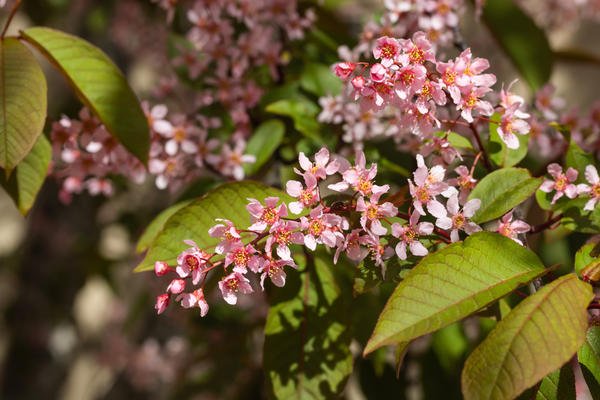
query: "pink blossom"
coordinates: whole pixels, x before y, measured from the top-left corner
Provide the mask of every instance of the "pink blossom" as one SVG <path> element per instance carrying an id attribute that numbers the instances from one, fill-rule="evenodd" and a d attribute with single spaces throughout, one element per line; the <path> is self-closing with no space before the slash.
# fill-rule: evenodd
<path id="1" fill-rule="evenodd" d="M 571 199 L 575 198 L 578 193 L 577 187 L 574 183 L 578 176 L 578 171 L 571 167 L 570 166 L 564 174 L 561 165 L 553 163 L 547 166 L 548 173 L 555 179 L 553 180 L 546 179 L 540 186 L 540 190 L 547 193 L 554 191 L 556 191 L 551 202 L 553 204 L 564 195 Z"/>
<path id="2" fill-rule="evenodd" d="M 525 222 L 521 220 L 513 220 L 513 210 L 503 216 L 496 230 L 500 234 L 512 239 L 519 244 L 523 246 L 523 242 L 519 239 L 518 240 L 518 235 L 531 231 L 531 226 Z"/>
<path id="3" fill-rule="evenodd" d="M 410 64 L 399 69 L 395 74 L 394 89 L 398 97 L 403 100 L 411 98 L 417 92 L 422 89 L 426 79 L 427 71 L 425 67 L 421 65 Z"/>
<path id="4" fill-rule="evenodd" d="M 225 257 L 224 268 L 232 264 L 234 265 L 234 271 L 242 273 L 246 273 L 248 267 L 253 271 L 258 271 L 259 259 L 257 255 L 256 257 L 257 250 L 250 244 L 244 246 L 241 242 L 238 246 L 234 247 L 227 252 Z"/>
<path id="5" fill-rule="evenodd" d="M 419 236 L 432 234 L 434 227 L 432 223 L 428 222 L 418 222 L 420 215 L 416 210 L 411 214 L 407 225 L 402 225 L 398 223 L 392 224 L 392 235 L 400 239 L 395 248 L 396 253 L 401 260 L 405 260 L 407 257 L 407 247 L 414 256 L 424 256 L 428 254 L 428 250 L 419 240 Z"/>
<path id="6" fill-rule="evenodd" d="M 235 305 L 237 302 L 237 294 L 240 293 L 244 294 L 248 294 L 253 292 L 253 290 L 249 283 L 249 280 L 245 276 L 238 272 L 233 272 L 220 280 L 218 284 L 220 290 L 224 299 L 228 304 Z"/>
<path id="7" fill-rule="evenodd" d="M 546 84 L 536 93 L 535 98 L 535 105 L 536 109 L 540 111 L 545 119 L 551 121 L 555 121 L 558 117 L 558 111 L 564 107 L 565 103 L 562 98 L 554 97 L 555 87 L 551 84 Z"/>
<path id="8" fill-rule="evenodd" d="M 268 227 L 273 226 L 282 217 L 287 217 L 287 208 L 284 203 L 277 205 L 279 201 L 279 197 L 266 197 L 264 207 L 258 200 L 249 198 L 250 203 L 246 207 L 251 216 L 252 225 L 247 229 L 257 232 L 262 232 Z"/>
<path id="9" fill-rule="evenodd" d="M 257 160 L 254 155 L 242 154 L 245 150 L 246 144 L 243 140 L 238 140 L 233 149 L 227 144 L 222 145 L 221 154 L 219 155 L 210 154 L 206 156 L 206 161 L 219 170 L 223 175 L 232 177 L 238 180 L 242 180 L 244 177 L 243 163 L 253 163 Z"/>
<path id="10" fill-rule="evenodd" d="M 587 195 L 591 197 L 586 203 L 583 210 L 590 211 L 594 210 L 597 204 L 600 199 L 600 180 L 597 169 L 594 165 L 587 165 L 585 169 L 585 177 L 590 185 L 585 184 L 581 184 L 577 186 L 579 194 Z"/>
<path id="11" fill-rule="evenodd" d="M 372 260 L 379 266 L 384 267 L 384 260 L 389 259 L 394 254 L 394 250 L 390 247 L 382 243 L 379 237 L 374 236 L 370 235 L 365 235 L 358 238 L 361 244 L 367 247 Z M 385 270 L 382 270 L 382 274 L 385 275 Z"/>
<path id="12" fill-rule="evenodd" d="M 198 247 L 196 243 L 190 240 L 183 241 L 191 247 L 183 251 L 177 258 L 177 263 L 176 272 L 181 278 L 185 278 L 191 275 L 193 284 L 196 285 L 199 281 L 203 279 L 206 273 L 205 271 L 208 261 L 211 257 L 211 255 L 200 249 Z"/>
<path id="13" fill-rule="evenodd" d="M 293 180 L 286 182 L 286 190 L 289 195 L 299 200 L 297 201 L 289 203 L 289 208 L 292 213 L 299 214 L 305 209 L 309 209 L 320 201 L 320 196 L 316 178 L 311 174 L 305 174 L 304 179 L 306 184 L 306 188 L 304 188 L 301 182 Z"/>
<path id="14" fill-rule="evenodd" d="M 436 226 L 445 230 L 451 230 L 450 236 L 453 243 L 459 241 L 459 231 L 461 230 L 469 235 L 482 230 L 479 226 L 469 220 L 479 208 L 482 202 L 478 199 L 473 199 L 468 201 L 461 210 L 459 204 L 458 196 L 455 194 L 448 199 L 446 207 L 442 207 L 440 203 L 434 204 L 428 208 L 429 212 L 436 218 Z"/>
<path id="15" fill-rule="evenodd" d="M 181 306 L 185 308 L 191 308 L 195 306 L 200 307 L 201 317 L 204 317 L 208 312 L 209 306 L 205 299 L 204 293 L 202 288 L 199 288 L 191 293 L 183 293 L 179 295 L 176 299 L 176 301 L 180 301 Z"/>
<path id="16" fill-rule="evenodd" d="M 302 176 L 311 175 L 317 180 L 320 179 L 324 179 L 329 175 L 331 175 L 337 172 L 339 168 L 339 163 L 335 160 L 330 161 L 330 155 L 328 150 L 324 147 L 315 154 L 315 161 L 313 164 L 303 152 L 300 152 L 299 157 L 299 163 L 304 172 L 302 172 L 295 168 L 295 172 Z"/>
<path id="17" fill-rule="evenodd" d="M 385 67 L 390 67 L 394 63 L 396 58 L 400 52 L 400 45 L 396 39 L 385 36 L 377 39 L 375 47 L 373 49 L 373 55 L 375 59 L 381 59 L 381 64 Z"/>
<path id="18" fill-rule="evenodd" d="M 218 254 L 223 254 L 227 252 L 234 247 L 238 246 L 241 242 L 241 236 L 240 234 L 231 221 L 224 219 L 217 219 L 217 221 L 222 221 L 223 223 L 218 224 L 210 228 L 208 232 L 211 237 L 219 238 L 223 240 L 215 247 L 215 252 Z"/>
<path id="19" fill-rule="evenodd" d="M 455 67 L 458 73 L 456 77 L 456 84 L 462 87 L 472 86 L 487 87 L 491 87 L 496 81 L 496 77 L 492 74 L 480 74 L 489 68 L 489 61 L 482 58 L 473 58 L 471 51 L 469 48 L 465 50 L 457 57 Z"/>
<path id="20" fill-rule="evenodd" d="M 264 282 L 267 275 L 271 280 L 274 285 L 278 287 L 282 287 L 285 285 L 286 275 L 284 268 L 286 266 L 296 267 L 295 263 L 290 259 L 283 259 L 277 260 L 270 258 L 266 258 L 262 264 L 260 271 L 261 272 L 260 283 L 263 290 L 264 290 Z"/>
<path id="21" fill-rule="evenodd" d="M 370 77 L 373 82 L 375 82 L 379 83 L 385 81 L 387 77 L 387 71 L 386 67 L 381 64 L 377 63 L 371 66 L 370 71 Z"/>
<path id="22" fill-rule="evenodd" d="M 457 105 L 456 109 L 461 111 L 461 117 L 468 122 L 473 122 L 472 112 L 477 111 L 482 115 L 489 116 L 493 114 L 493 108 L 490 102 L 481 99 L 485 94 L 491 91 L 491 89 L 487 87 L 479 87 L 467 86 L 461 90 L 461 100 Z"/>
<path id="23" fill-rule="evenodd" d="M 377 172 L 377 165 L 373 163 L 368 170 L 365 168 L 366 164 L 366 159 L 363 151 L 358 151 L 356 154 L 355 166 L 347 169 L 342 173 L 343 181 L 338 183 L 329 185 L 328 188 L 335 191 L 346 191 L 350 186 L 357 192 L 364 196 L 369 196 L 376 192 L 381 191 L 383 187 L 372 184 Z"/>
<path id="24" fill-rule="evenodd" d="M 346 235 L 343 241 L 339 243 L 339 244 L 334 255 L 334 264 L 336 264 L 339 258 L 339 255 L 343 252 L 345 252 L 348 258 L 353 261 L 358 262 L 365 258 L 368 254 L 368 250 L 360 245 L 364 242 L 364 239 L 361 239 L 361 235 L 364 231 L 361 229 L 353 229 L 350 233 Z"/>
<path id="25" fill-rule="evenodd" d="M 449 197 L 458 191 L 444 182 L 445 170 L 442 166 L 436 165 L 430 169 L 426 166 L 422 155 L 418 154 L 416 158 L 418 167 L 413 173 L 414 181 L 408 180 L 410 194 L 413 198 L 413 207 L 422 215 L 426 215 L 422 205 L 426 205 L 428 209 L 433 206 L 440 207 L 444 207 L 434 198 L 441 194 L 445 197 Z"/>
<path id="26" fill-rule="evenodd" d="M 423 64 L 427 61 L 435 63 L 435 56 L 433 51 L 431 42 L 427 38 L 425 32 L 419 31 L 413 35 L 412 39 L 400 39 L 399 41 L 402 49 L 406 56 L 402 61 L 403 65 L 412 64 Z"/>
<path id="27" fill-rule="evenodd" d="M 379 236 L 387 234 L 387 229 L 382 224 L 380 220 L 389 217 L 395 217 L 399 210 L 389 202 L 378 204 L 381 193 L 371 195 L 370 200 L 365 200 L 365 198 L 361 196 L 358 198 L 355 210 L 362 213 L 360 221 L 362 226 L 366 231 Z M 389 186 L 385 184 L 385 192 L 389 191 Z"/>
<path id="28" fill-rule="evenodd" d="M 168 286 L 166 290 L 167 293 L 178 294 L 180 294 L 185 288 L 185 281 L 182 279 L 173 279 Z"/>
<path id="29" fill-rule="evenodd" d="M 341 231 L 348 229 L 348 222 L 343 218 L 337 215 L 323 212 L 323 206 L 319 205 L 311 211 L 308 217 L 301 217 L 301 227 L 304 233 L 304 244 L 311 250 L 315 250 L 317 244 L 323 244 L 331 248 L 335 247 L 345 238 Z"/>
<path id="30" fill-rule="evenodd" d="M 459 188 L 459 199 L 461 204 L 464 204 L 468 196 L 477 183 L 477 180 L 473 178 L 472 173 L 466 166 L 460 165 L 453 170 L 458 176 L 455 178 L 448 180 L 448 184 Z"/>
<path id="31" fill-rule="evenodd" d="M 272 245 L 277 244 L 276 253 L 282 260 L 291 260 L 291 251 L 288 246 L 292 243 L 300 244 L 304 243 L 303 235 L 297 230 L 300 229 L 300 223 L 295 221 L 289 221 L 281 220 L 276 223 L 273 226 L 270 230 L 265 246 L 265 250 L 267 254 L 271 254 Z"/>

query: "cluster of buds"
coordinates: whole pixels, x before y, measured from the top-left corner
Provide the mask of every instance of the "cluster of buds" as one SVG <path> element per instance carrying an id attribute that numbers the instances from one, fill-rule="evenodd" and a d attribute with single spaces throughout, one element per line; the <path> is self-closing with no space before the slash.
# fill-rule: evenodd
<path id="1" fill-rule="evenodd" d="M 175 114 L 167 119 L 168 109 L 163 105 L 156 105 L 150 109 L 144 102 L 143 106 L 149 122 L 151 139 L 150 157 L 148 169 L 159 189 L 176 190 L 208 170 L 221 176 L 240 180 L 244 178 L 243 164 L 255 162 L 255 156 L 244 154 L 245 141 L 238 138 L 232 138 L 232 144 L 224 143 L 208 137 L 211 129 L 219 128 L 221 121 L 217 118 L 208 118 L 200 116 L 193 120 L 182 114 Z M 86 191 L 93 195 L 111 196 L 114 191 L 111 176 L 118 175 L 124 176 L 136 183 L 142 183 L 147 177 L 146 168 L 117 141 L 88 109 L 84 108 L 79 112 L 79 119 L 71 119 L 65 116 L 53 124 L 51 132 L 54 162 L 53 175 L 62 181 L 60 197 L 63 202 L 68 203 L 73 195 Z"/>
<path id="2" fill-rule="evenodd" d="M 277 80 L 279 76 L 278 68 L 286 63 L 283 52 L 286 41 L 301 39 L 314 20 L 314 13 L 310 10 L 303 15 L 298 12 L 296 0 L 232 1 L 216 1 L 194 0 L 186 11 L 187 18 L 191 26 L 185 35 L 191 46 L 180 46 L 178 56 L 173 59 L 173 65 L 178 68 L 185 68 L 190 79 L 201 83 L 204 89 L 198 94 L 198 102 L 201 107 L 217 103 L 225 107 L 232 119 L 237 131 L 248 134 L 250 130 L 250 118 L 247 112 L 259 102 L 263 92 L 259 85 L 253 72 L 257 68 L 267 68 L 273 80 Z M 160 0 L 159 5 L 167 10 L 169 15 L 173 15 L 177 2 Z"/>
<path id="3" fill-rule="evenodd" d="M 446 171 L 440 164 L 429 168 L 422 156 L 417 156 L 417 167 L 409 183 L 412 200 L 404 213 L 389 199 L 390 185 L 376 185 L 377 164 L 368 166 L 364 154 L 358 150 L 353 164 L 341 156 L 331 156 L 326 148 L 319 150 L 313 161 L 300 152 L 300 168 L 294 171 L 303 179 L 287 181 L 286 192 L 295 199 L 287 205 L 277 197 L 269 197 L 261 201 L 250 199 L 246 209 L 249 216 L 248 226 L 239 226 L 228 220 L 219 219 L 208 233 L 219 241 L 214 247 L 203 248 L 191 240 L 185 242 L 190 247 L 177 256 L 177 266 L 170 266 L 160 260 L 155 263 L 155 273 L 159 276 L 170 274 L 175 276 L 168 284 L 164 293 L 157 297 L 156 310 L 161 314 L 173 299 L 185 308 L 198 307 L 203 317 L 209 311 L 203 288 L 209 273 L 217 267 L 223 274 L 218 285 L 224 300 L 230 304 L 236 304 L 239 294 L 253 293 L 258 285 L 264 291 L 266 277 L 276 286 L 284 286 L 286 279 L 286 269 L 297 268 L 292 252 L 291 245 L 301 245 L 308 251 L 314 251 L 319 245 L 329 248 L 336 264 L 341 254 L 357 263 L 367 258 L 385 271 L 385 261 L 395 255 L 402 260 L 425 256 L 437 244 L 454 242 L 482 229 L 470 219 L 481 205 L 478 199 L 465 200 L 476 181 L 472 176 L 474 165 L 469 171 L 466 166 L 457 167 L 455 178 L 445 179 Z M 513 220 L 511 211 L 495 224 L 496 231 L 519 242 L 518 235 L 530 229 L 523 221 Z M 323 193 L 325 187 L 331 191 L 347 193 L 349 200 L 329 204 Z"/>

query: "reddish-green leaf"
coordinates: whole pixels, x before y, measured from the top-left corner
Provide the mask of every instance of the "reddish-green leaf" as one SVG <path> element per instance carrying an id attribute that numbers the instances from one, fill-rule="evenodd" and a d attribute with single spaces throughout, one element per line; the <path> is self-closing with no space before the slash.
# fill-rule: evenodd
<path id="1" fill-rule="evenodd" d="M 33 27 L 22 32 L 23 38 L 38 49 L 48 60 L 58 68 L 61 73 L 68 81 L 84 104 L 92 110 L 104 124 L 109 132 L 113 135 L 133 154 L 144 163 L 147 161 L 150 141 L 148 124 L 139 102 L 123 75 L 110 59 L 99 49 L 83 39 L 68 34 L 63 32 L 43 27 Z"/>
<path id="2" fill-rule="evenodd" d="M 45 77 L 37 61 L 29 49 L 15 38 L 5 38 L 0 41 L 0 168 L 4 168 L 8 175 L 29 152 L 42 132 L 46 117 L 47 99 L 47 89 Z"/>
<path id="3" fill-rule="evenodd" d="M 501 320 L 495 328 L 467 360 L 462 375 L 462 390 L 466 400 L 481 400 L 485 399 L 502 400 L 512 399 L 550 373 L 559 368 L 573 356 L 585 340 L 588 323 L 587 307 L 593 296 L 591 287 L 578 279 L 575 274 L 569 274 L 554 281 L 520 303 L 505 319 Z"/>

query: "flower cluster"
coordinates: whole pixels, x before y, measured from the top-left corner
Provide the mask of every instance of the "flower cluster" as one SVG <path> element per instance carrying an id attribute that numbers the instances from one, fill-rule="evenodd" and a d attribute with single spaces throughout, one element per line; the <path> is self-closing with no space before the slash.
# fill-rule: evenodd
<path id="1" fill-rule="evenodd" d="M 283 51 L 286 40 L 296 40 L 304 37 L 305 30 L 311 26 L 315 17 L 311 9 L 302 15 L 298 12 L 296 0 L 230 1 L 219 1 L 196 0 L 185 10 L 190 27 L 185 35 L 191 46 L 179 46 L 179 55 L 172 60 L 173 66 L 184 69 L 191 80 L 197 81 L 203 88 L 197 95 L 197 104 L 202 107 L 217 103 L 225 107 L 232 119 L 237 131 L 248 134 L 250 130 L 250 119 L 248 111 L 256 106 L 262 95 L 263 91 L 258 82 L 255 70 L 265 68 L 273 80 L 279 79 L 279 67 L 285 64 Z M 173 15 L 177 2 L 160 0 L 158 5 L 167 10 L 169 16 Z"/>
<path id="2" fill-rule="evenodd" d="M 150 109 L 147 105 L 143 104 L 150 126 L 151 142 L 149 172 L 154 176 L 157 188 L 175 190 L 194 179 L 208 169 L 223 176 L 239 180 L 244 178 L 243 164 L 254 162 L 254 156 L 244 154 L 245 142 L 240 139 L 235 140 L 235 146 L 208 138 L 209 131 L 220 126 L 220 119 L 200 116 L 193 120 L 182 114 L 175 114 L 167 118 L 168 111 L 165 105 L 156 105 Z M 114 191 L 110 175 L 122 175 L 137 183 L 143 182 L 147 175 L 144 166 L 120 144 L 88 110 L 84 107 L 79 114 L 79 119 L 71 119 L 65 116 L 53 124 L 51 134 L 53 146 L 54 168 L 52 174 L 63 182 L 59 198 L 68 203 L 73 195 L 86 191 L 93 195 L 103 194 L 109 197 Z"/>
<path id="3" fill-rule="evenodd" d="M 358 150 L 353 164 L 341 156 L 333 156 L 324 147 L 311 159 L 300 153 L 300 168 L 295 170 L 301 179 L 287 181 L 286 192 L 295 199 L 287 205 L 274 196 L 262 200 L 248 199 L 249 224 L 240 225 L 221 218 L 209 231 L 210 236 L 216 239 L 215 247 L 202 248 L 193 241 L 185 241 L 189 248 L 177 256 L 177 265 L 172 267 L 161 261 L 155 263 L 155 273 L 159 276 L 170 274 L 176 275 L 168 284 L 164 293 L 157 297 L 156 310 L 161 314 L 173 298 L 184 308 L 199 307 L 201 315 L 206 315 L 208 307 L 204 291 L 204 283 L 209 272 L 218 267 L 224 271 L 218 285 L 225 302 L 236 305 L 238 295 L 250 293 L 256 289 L 251 282 L 257 280 L 262 290 L 268 277 L 275 286 L 284 286 L 286 278 L 286 269 L 297 267 L 292 255 L 292 245 L 301 245 L 311 252 L 321 245 L 331 250 L 336 263 L 342 254 L 356 263 L 368 258 L 385 272 L 385 261 L 395 255 L 405 261 L 409 256 L 422 257 L 440 243 L 459 241 L 462 233 L 469 235 L 482 229 L 470 219 L 481 205 L 479 199 L 465 200 L 475 182 L 471 171 L 458 168 L 457 178 L 445 179 L 446 171 L 440 164 L 429 168 L 422 156 L 417 156 L 417 168 L 409 182 L 412 201 L 406 212 L 401 211 L 393 202 L 385 199 L 391 189 L 390 185 L 376 185 L 377 164 L 367 165 L 365 154 Z M 322 194 L 325 187 L 331 191 L 347 193 L 351 200 L 329 204 Z M 503 226 L 501 233 L 514 238 L 515 229 Z"/>
<path id="4" fill-rule="evenodd" d="M 391 137 L 405 150 L 427 155 L 436 152 L 445 164 L 450 164 L 460 153 L 448 143 L 447 138 L 433 135 L 437 132 L 450 129 L 467 134 L 470 130 L 479 135 L 480 126 L 487 125 L 495 111 L 499 116 L 497 133 L 510 149 L 519 148 L 517 134 L 524 135 L 530 131 L 529 114 L 526 110 L 524 99 L 510 92 L 510 87 L 495 93 L 492 88 L 496 81 L 495 75 L 484 72 L 489 68 L 489 61 L 473 56 L 470 49 L 466 49 L 456 58 L 444 61 L 437 58 L 435 47 L 424 32 L 417 32 L 409 39 L 399 39 L 383 36 L 375 41 L 371 51 L 376 63 L 344 61 L 333 66 L 334 73 L 348 84 L 343 95 L 324 97 L 319 100 L 323 110 L 319 116 L 321 122 L 342 124 L 344 132 L 343 140 L 361 148 L 364 141 L 380 136 Z M 496 108 L 491 102 L 498 98 Z"/>

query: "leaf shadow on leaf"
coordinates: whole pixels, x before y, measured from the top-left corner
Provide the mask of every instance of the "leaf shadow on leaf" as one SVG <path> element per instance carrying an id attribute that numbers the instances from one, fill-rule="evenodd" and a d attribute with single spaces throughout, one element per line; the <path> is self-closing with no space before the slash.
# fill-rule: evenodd
<path id="1" fill-rule="evenodd" d="M 268 325 L 265 334 L 264 360 L 265 372 L 269 381 L 268 390 L 270 398 L 337 398 L 343 390 L 347 379 L 352 369 L 352 356 L 349 349 L 351 334 L 349 327 L 350 317 L 348 310 L 349 301 L 337 291 L 332 297 L 332 281 L 328 282 L 312 268 L 308 271 L 288 275 L 289 279 L 284 288 L 275 293 L 275 315 L 268 316 L 271 321 L 277 320 L 276 332 L 270 332 Z"/>

